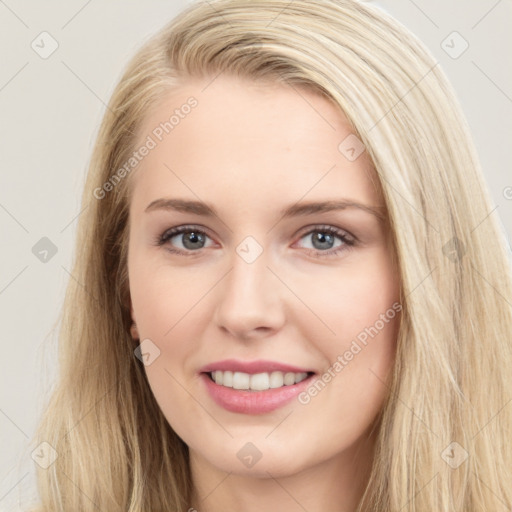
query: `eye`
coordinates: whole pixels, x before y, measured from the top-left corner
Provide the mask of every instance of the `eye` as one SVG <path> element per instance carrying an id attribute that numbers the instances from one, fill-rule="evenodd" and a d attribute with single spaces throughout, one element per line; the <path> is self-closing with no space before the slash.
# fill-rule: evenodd
<path id="1" fill-rule="evenodd" d="M 204 248 L 207 237 L 210 238 L 205 231 L 194 226 L 180 226 L 167 230 L 158 237 L 156 241 L 158 246 L 168 245 L 167 249 L 171 252 L 186 255 Z M 181 247 L 176 248 L 177 242 L 181 242 Z M 176 239 L 175 243 L 172 239 Z"/>
<path id="2" fill-rule="evenodd" d="M 343 251 L 347 251 L 355 245 L 356 241 L 353 236 L 339 229 L 332 226 L 317 226 L 302 235 L 300 239 L 309 240 L 314 248 L 306 248 L 307 252 L 315 256 L 324 257 L 333 256 Z M 204 248 L 209 247 L 206 244 L 207 239 L 211 239 L 204 230 L 195 226 L 185 226 L 187 225 L 170 228 L 157 237 L 156 242 L 158 246 L 165 246 L 170 252 L 186 256 L 190 256 Z"/>
<path id="3" fill-rule="evenodd" d="M 310 241 L 313 248 L 306 248 L 308 252 L 316 256 L 324 257 L 336 255 L 344 251 L 351 249 L 355 244 L 355 238 L 343 231 L 332 226 L 316 226 L 300 237 L 303 239 Z M 338 244 L 336 244 L 336 239 L 338 240 Z"/>

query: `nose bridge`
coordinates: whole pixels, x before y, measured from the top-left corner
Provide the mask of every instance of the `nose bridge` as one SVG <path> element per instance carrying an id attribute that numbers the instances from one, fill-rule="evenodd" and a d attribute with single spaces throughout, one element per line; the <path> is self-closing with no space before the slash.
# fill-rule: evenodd
<path id="1" fill-rule="evenodd" d="M 259 328 L 276 329 L 283 320 L 283 313 L 278 283 L 276 278 L 267 266 L 271 266 L 269 254 L 253 237 L 247 237 L 233 251 L 230 262 L 230 271 L 226 276 L 222 285 L 218 305 L 216 311 L 216 320 L 219 326 L 224 328 L 238 336 L 246 336 L 251 331 Z"/>
<path id="2" fill-rule="evenodd" d="M 228 277 L 225 293 L 231 295 L 237 299 L 237 303 L 245 302 L 247 306 L 251 305 L 255 306 L 270 302 L 272 298 L 268 288 L 273 277 L 275 278 L 267 267 L 270 264 L 268 254 L 261 245 L 256 246 L 254 241 L 248 240 L 241 243 L 237 246 L 231 260 L 231 271 Z"/>

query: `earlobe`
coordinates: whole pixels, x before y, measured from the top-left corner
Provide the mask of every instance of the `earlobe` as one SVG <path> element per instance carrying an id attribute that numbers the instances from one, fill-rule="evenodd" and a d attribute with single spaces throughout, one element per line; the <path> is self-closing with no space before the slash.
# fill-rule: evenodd
<path id="1" fill-rule="evenodd" d="M 133 322 L 130 328 L 130 332 L 133 339 L 138 339 L 140 338 L 136 324 Z"/>

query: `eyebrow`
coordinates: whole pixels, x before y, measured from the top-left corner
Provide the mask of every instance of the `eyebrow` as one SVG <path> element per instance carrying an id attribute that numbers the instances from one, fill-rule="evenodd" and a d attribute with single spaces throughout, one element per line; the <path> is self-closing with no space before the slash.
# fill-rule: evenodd
<path id="1" fill-rule="evenodd" d="M 311 202 L 296 203 L 285 208 L 280 211 L 281 218 L 287 218 L 304 215 L 308 215 L 339 210 L 355 209 L 363 211 L 376 217 L 379 221 L 384 222 L 386 218 L 384 214 L 385 206 L 370 206 L 352 200 L 344 199 L 335 200 Z M 170 210 L 210 217 L 218 217 L 218 213 L 214 207 L 207 203 L 199 201 L 181 199 L 161 198 L 153 201 L 146 207 L 145 212 L 163 209 L 164 210 Z"/>

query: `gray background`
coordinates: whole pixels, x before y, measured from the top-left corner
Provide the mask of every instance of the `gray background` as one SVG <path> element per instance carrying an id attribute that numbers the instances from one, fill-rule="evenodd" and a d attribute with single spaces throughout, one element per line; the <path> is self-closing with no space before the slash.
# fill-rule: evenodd
<path id="1" fill-rule="evenodd" d="M 28 1 L 0 0 L 0 116 L 0 153 L 2 185 L 0 189 L 0 224 L 2 230 L 0 288 L 0 305 L 4 357 L 0 358 L 0 510 L 21 510 L 33 486 L 34 463 L 29 442 L 54 375 L 56 356 L 56 325 L 67 281 L 73 278 L 70 274 L 76 219 L 80 212 L 79 200 L 93 141 L 107 101 L 124 65 L 138 46 L 186 5 L 186 0 L 131 2 L 116 0 Z M 510 169 L 512 138 L 512 71 L 510 63 L 512 0 L 382 0 L 373 2 L 389 12 L 412 30 L 431 50 L 454 85 L 472 130 L 496 208 L 490 214 L 500 218 L 509 240 L 512 232 L 512 173 Z M 51 50 L 52 38 L 40 35 L 45 30 L 58 44 L 57 50 L 45 59 L 39 53 Z M 452 35 L 455 30 L 468 42 L 469 48 L 456 59 L 465 41 Z M 48 241 L 39 241 L 46 236 L 57 251 L 53 256 Z M 48 254 L 39 251 L 50 248 Z"/>

